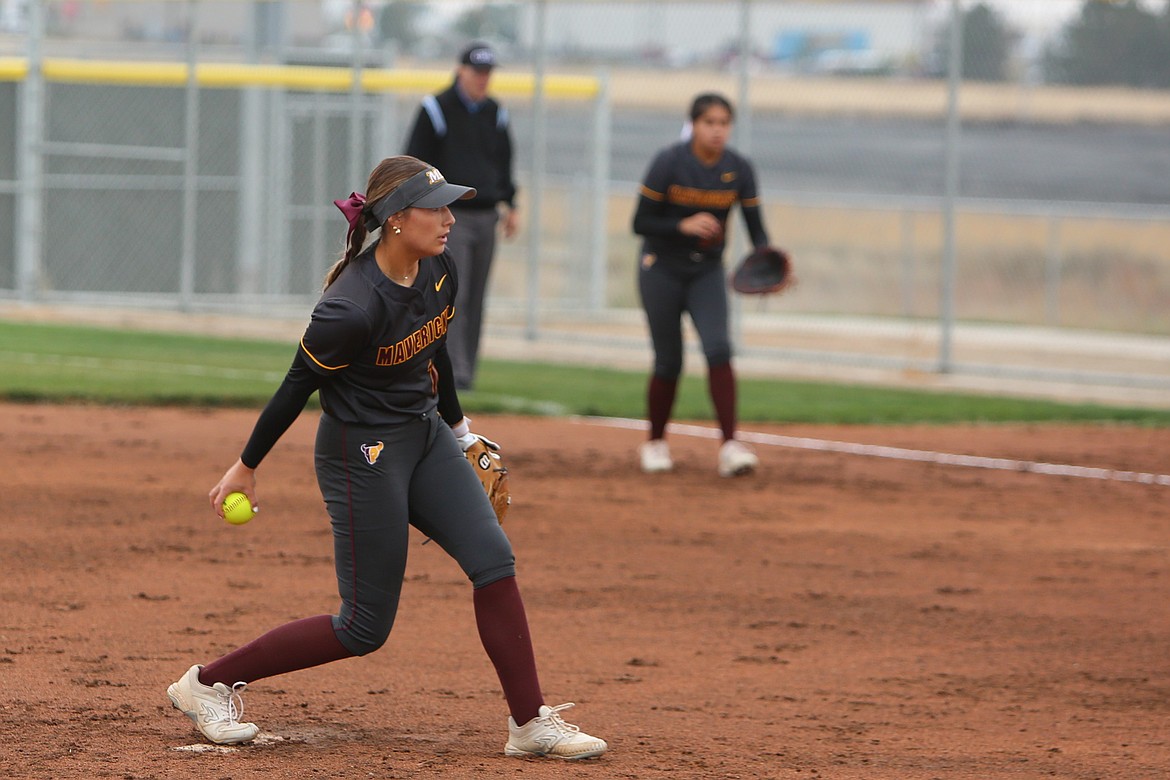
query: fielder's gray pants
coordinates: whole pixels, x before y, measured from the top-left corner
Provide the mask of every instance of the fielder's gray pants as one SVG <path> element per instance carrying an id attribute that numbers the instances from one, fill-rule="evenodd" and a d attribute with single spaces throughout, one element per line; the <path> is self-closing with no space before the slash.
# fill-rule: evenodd
<path id="1" fill-rule="evenodd" d="M 684 346 L 682 316 L 688 312 L 697 331 L 708 366 L 719 366 L 732 360 L 732 349 L 729 332 L 729 313 L 725 279 L 722 263 L 716 260 L 691 261 L 660 258 L 650 266 L 640 265 L 638 271 L 638 286 L 650 333 L 654 352 L 654 374 L 665 379 L 678 379 L 683 369 Z"/>
<path id="2" fill-rule="evenodd" d="M 319 486 L 332 522 L 336 573 L 341 607 L 332 624 L 340 642 L 356 656 L 377 650 L 387 640 L 395 618 L 407 560 L 410 524 L 414 526 L 456 560 L 476 589 L 515 574 L 514 553 L 477 478 L 451 431 L 435 411 L 397 424 L 374 426 L 345 424 L 326 414 L 321 415 L 316 441 L 315 463 Z"/>
<path id="3" fill-rule="evenodd" d="M 459 287 L 456 298 L 456 314 L 449 326 L 447 344 L 457 388 L 466 389 L 473 387 L 477 367 L 485 300 L 496 241 L 498 214 L 495 209 L 477 210 L 452 207 L 456 221 L 448 237 L 447 247 L 454 261 L 458 273 Z"/>

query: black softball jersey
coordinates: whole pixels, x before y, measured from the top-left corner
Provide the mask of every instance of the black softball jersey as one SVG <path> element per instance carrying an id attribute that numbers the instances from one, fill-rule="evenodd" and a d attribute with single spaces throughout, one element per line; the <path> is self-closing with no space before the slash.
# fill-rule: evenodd
<path id="1" fill-rule="evenodd" d="M 455 314 L 455 298 L 458 285 L 454 264 L 448 253 L 420 261 L 418 273 L 411 287 L 400 286 L 385 276 L 374 259 L 375 243 L 352 260 L 322 295 L 313 312 L 288 374 L 259 418 L 240 459 L 254 469 L 303 409 L 312 393 L 317 390 L 323 411 L 340 422 L 365 425 L 394 424 L 435 410 L 452 426 L 463 420 L 445 343 L 448 326 Z"/>
<path id="2" fill-rule="evenodd" d="M 725 247 L 726 225 L 731 208 L 739 202 L 753 247 L 767 245 L 768 239 L 760 214 L 760 204 L 754 172 L 749 160 L 726 147 L 721 158 L 712 165 L 703 164 L 694 154 L 688 141 L 682 141 L 665 148 L 655 156 L 643 181 L 633 224 L 634 232 L 644 237 L 643 254 L 650 254 L 662 259 L 696 261 L 721 259 Z M 725 228 L 717 239 L 705 241 L 681 233 L 677 227 L 681 220 L 700 212 L 711 213 Z"/>

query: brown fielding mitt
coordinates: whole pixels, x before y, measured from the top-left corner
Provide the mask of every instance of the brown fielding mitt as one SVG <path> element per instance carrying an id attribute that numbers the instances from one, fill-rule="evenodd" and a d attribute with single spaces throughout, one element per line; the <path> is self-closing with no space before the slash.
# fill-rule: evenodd
<path id="1" fill-rule="evenodd" d="M 732 286 L 735 291 L 744 294 L 765 294 L 778 293 L 793 284 L 795 280 L 791 259 L 784 250 L 771 247 L 758 247 L 743 258 L 732 277 Z"/>
<path id="2" fill-rule="evenodd" d="M 478 437 L 464 452 L 465 456 L 480 480 L 499 522 L 502 523 L 510 505 L 510 496 L 508 482 L 508 471 L 499 454 L 487 446 L 482 439 Z"/>

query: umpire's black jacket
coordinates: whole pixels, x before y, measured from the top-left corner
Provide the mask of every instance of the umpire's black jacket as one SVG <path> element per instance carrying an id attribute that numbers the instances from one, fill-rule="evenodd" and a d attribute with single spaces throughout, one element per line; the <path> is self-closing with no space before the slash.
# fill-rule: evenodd
<path id="1" fill-rule="evenodd" d="M 509 131 L 507 110 L 489 97 L 478 104 L 475 111 L 469 109 L 453 84 L 445 92 L 424 98 L 410 135 L 405 153 L 437 167 L 448 181 L 476 188 L 476 198 L 451 205 L 460 208 L 492 209 L 501 201 L 513 207 L 516 189 L 512 177 L 512 144 Z"/>

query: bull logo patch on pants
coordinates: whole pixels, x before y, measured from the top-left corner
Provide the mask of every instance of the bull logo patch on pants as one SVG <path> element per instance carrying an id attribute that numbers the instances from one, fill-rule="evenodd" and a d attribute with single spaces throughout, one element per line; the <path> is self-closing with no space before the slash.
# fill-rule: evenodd
<path id="1" fill-rule="evenodd" d="M 370 465 L 374 465 L 378 459 L 384 448 L 384 444 L 381 440 L 373 444 L 362 444 L 360 447 L 362 453 L 366 460 Z"/>

